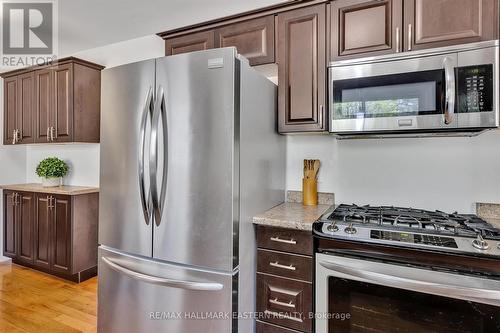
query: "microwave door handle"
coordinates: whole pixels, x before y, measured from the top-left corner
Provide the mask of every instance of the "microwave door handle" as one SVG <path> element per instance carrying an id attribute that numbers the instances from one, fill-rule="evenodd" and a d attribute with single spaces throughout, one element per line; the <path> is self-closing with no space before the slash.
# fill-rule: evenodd
<path id="1" fill-rule="evenodd" d="M 444 284 L 425 281 L 421 281 L 415 273 L 402 274 L 398 275 L 388 275 L 383 273 L 370 271 L 363 269 L 357 269 L 340 264 L 327 261 L 320 261 L 319 264 L 328 269 L 340 273 L 348 278 L 391 287 L 396 288 L 420 292 L 440 295 L 483 303 L 500 306 L 500 291 L 473 287 L 471 287 L 467 284 L 453 283 L 459 281 L 452 281 L 448 284 Z"/>
<path id="2" fill-rule="evenodd" d="M 455 81 L 455 71 L 452 58 L 446 57 L 443 62 L 443 66 L 445 71 L 445 80 L 446 84 L 445 91 L 444 116 L 444 122 L 447 126 L 452 123 L 454 119 L 455 103 L 456 96 Z"/>
<path id="3" fill-rule="evenodd" d="M 151 212 L 152 208 L 151 203 L 151 199 L 150 194 L 146 196 L 144 172 L 145 166 L 144 166 L 146 139 L 146 130 L 148 122 L 148 119 L 151 119 L 152 115 L 153 95 L 153 91 L 151 86 L 147 93 L 145 104 L 143 109 L 141 122 L 140 129 L 140 135 L 139 154 L 138 158 L 139 182 L 141 204 L 145 220 L 146 225 L 149 225 L 151 218 Z"/>

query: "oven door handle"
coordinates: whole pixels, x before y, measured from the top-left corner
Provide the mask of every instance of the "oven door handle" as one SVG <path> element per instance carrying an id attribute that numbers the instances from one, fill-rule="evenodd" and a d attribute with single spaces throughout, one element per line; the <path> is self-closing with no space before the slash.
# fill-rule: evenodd
<path id="1" fill-rule="evenodd" d="M 453 59 L 447 56 L 443 61 L 443 66 L 445 73 L 445 79 L 446 85 L 445 89 L 444 114 L 444 121 L 447 126 L 452 123 L 454 118 L 455 104 L 456 95 L 455 92 L 455 69 L 453 63 Z"/>
<path id="2" fill-rule="evenodd" d="M 467 285 L 457 284 L 452 281 L 447 285 L 438 283 L 417 280 L 408 276 L 403 276 L 389 275 L 378 272 L 356 269 L 342 265 L 326 261 L 320 261 L 319 264 L 328 269 L 342 274 L 344 278 L 397 288 L 432 294 L 436 294 L 448 297 L 500 306 L 500 290 L 494 290 L 471 287 Z"/>

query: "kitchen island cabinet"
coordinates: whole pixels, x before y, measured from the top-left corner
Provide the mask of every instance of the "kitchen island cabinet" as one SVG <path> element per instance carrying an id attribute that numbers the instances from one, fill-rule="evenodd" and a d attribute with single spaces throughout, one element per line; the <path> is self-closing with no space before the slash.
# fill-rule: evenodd
<path id="1" fill-rule="evenodd" d="M 40 186 L 35 184 L 1 186 L 4 190 L 3 196 L 4 212 L 4 255 L 11 258 L 15 263 L 36 269 L 76 282 L 81 282 L 97 274 L 97 246 L 98 210 L 98 189 L 85 187 L 78 193 L 79 187 L 69 187 L 65 193 L 65 187 L 47 188 L 45 194 Z M 33 191 L 27 191 L 31 187 Z"/>

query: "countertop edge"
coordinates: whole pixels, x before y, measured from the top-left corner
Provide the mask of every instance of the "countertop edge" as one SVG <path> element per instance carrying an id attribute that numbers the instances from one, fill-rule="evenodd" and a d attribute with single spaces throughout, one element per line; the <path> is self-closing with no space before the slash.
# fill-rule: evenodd
<path id="1" fill-rule="evenodd" d="M 12 184 L 10 185 L 0 185 L 0 189 L 5 190 L 25 192 L 43 193 L 52 194 L 58 194 L 62 195 L 75 196 L 89 194 L 99 193 L 100 189 L 97 187 L 71 186 L 70 184 L 67 189 L 65 186 L 59 187 L 48 187 L 44 188 L 37 184 Z"/>

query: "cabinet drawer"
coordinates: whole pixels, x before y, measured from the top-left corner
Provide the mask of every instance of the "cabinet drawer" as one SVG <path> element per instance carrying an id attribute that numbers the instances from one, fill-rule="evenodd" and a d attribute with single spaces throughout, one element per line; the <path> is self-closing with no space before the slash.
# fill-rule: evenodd
<path id="1" fill-rule="evenodd" d="M 257 243 L 258 247 L 268 249 L 294 253 L 308 255 L 312 255 L 313 251 L 312 237 L 312 233 L 307 231 L 302 231 L 280 228 L 257 226 Z"/>
<path id="2" fill-rule="evenodd" d="M 272 274 L 305 281 L 312 282 L 312 258 L 300 255 L 295 255 L 260 249 L 259 248 L 257 258 L 257 268 L 258 272 Z"/>
<path id="3" fill-rule="evenodd" d="M 267 323 L 259 321 L 257 321 L 256 324 L 256 333 L 300 333 L 299 331 L 293 330 L 286 328 L 281 327 Z"/>
<path id="4" fill-rule="evenodd" d="M 257 311 L 264 317 L 263 321 L 305 332 L 311 332 L 312 322 L 310 318 L 310 314 L 312 310 L 312 285 L 309 283 L 257 273 L 257 289 L 259 293 L 257 296 Z"/>

